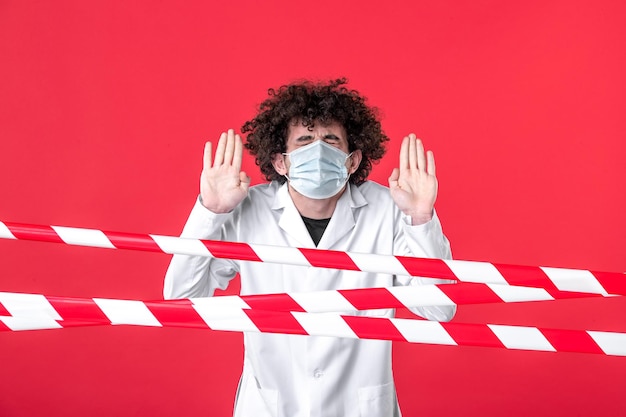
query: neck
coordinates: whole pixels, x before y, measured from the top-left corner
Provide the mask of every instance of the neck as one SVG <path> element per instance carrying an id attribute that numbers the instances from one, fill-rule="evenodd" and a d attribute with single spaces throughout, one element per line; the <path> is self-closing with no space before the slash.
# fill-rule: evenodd
<path id="1" fill-rule="evenodd" d="M 338 200 L 345 191 L 345 187 L 338 193 L 334 196 L 324 199 L 313 199 L 306 197 L 299 193 L 290 186 L 289 187 L 289 193 L 298 211 L 302 216 L 313 219 L 327 219 L 331 217 L 335 209 Z"/>

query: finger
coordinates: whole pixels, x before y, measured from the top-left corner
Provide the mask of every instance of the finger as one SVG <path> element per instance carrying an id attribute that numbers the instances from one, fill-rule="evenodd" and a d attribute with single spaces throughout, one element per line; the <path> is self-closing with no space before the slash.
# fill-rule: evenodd
<path id="1" fill-rule="evenodd" d="M 419 139 L 417 139 L 416 142 L 417 167 L 422 171 L 426 171 L 426 157 L 424 147 L 422 141 Z"/>
<path id="2" fill-rule="evenodd" d="M 401 145 L 399 161 L 399 166 L 400 170 L 404 170 L 408 169 L 409 161 L 409 138 L 405 136 Z"/>
<path id="3" fill-rule="evenodd" d="M 227 165 L 231 165 L 233 162 L 233 158 L 235 146 L 235 134 L 233 129 L 229 129 L 227 135 L 227 139 L 224 158 L 224 163 Z"/>
<path id="4" fill-rule="evenodd" d="M 418 161 L 416 156 L 417 150 L 416 138 L 414 134 L 410 134 L 409 136 L 410 140 L 409 147 L 409 165 L 411 169 L 415 169 L 415 168 L 419 169 Z"/>
<path id="5" fill-rule="evenodd" d="M 224 152 L 226 145 L 226 133 L 222 133 L 219 140 L 217 148 L 215 154 L 215 158 L 213 163 L 213 167 L 221 166 L 223 164 L 224 160 Z"/>
<path id="6" fill-rule="evenodd" d="M 212 157 L 212 145 L 210 141 L 206 141 L 204 148 L 203 161 L 203 170 L 207 170 L 211 167 Z"/>
<path id="7" fill-rule="evenodd" d="M 233 166 L 237 171 L 241 170 L 243 154 L 243 145 L 241 137 L 237 134 L 235 136 L 234 152 L 233 159 Z"/>
<path id="8" fill-rule="evenodd" d="M 436 176 L 436 168 L 435 163 L 434 154 L 432 151 L 428 151 L 427 154 L 428 164 L 427 168 L 427 172 L 429 175 Z"/>
<path id="9" fill-rule="evenodd" d="M 399 175 L 399 170 L 398 168 L 394 168 L 388 180 L 390 188 L 394 188 L 397 187 L 398 183 Z"/>

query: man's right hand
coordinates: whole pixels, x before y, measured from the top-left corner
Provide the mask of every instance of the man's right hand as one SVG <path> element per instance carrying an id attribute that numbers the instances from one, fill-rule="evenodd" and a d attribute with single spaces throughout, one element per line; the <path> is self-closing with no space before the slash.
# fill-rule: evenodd
<path id="1" fill-rule="evenodd" d="M 209 210 L 215 213 L 226 213 L 232 210 L 246 197 L 250 183 L 250 178 L 241 169 L 243 153 L 243 145 L 241 137 L 234 133 L 234 129 L 229 129 L 227 133 L 222 133 L 217 146 L 214 159 L 212 157 L 212 142 L 206 142 L 204 150 L 203 167 L 200 180 L 200 189 L 202 204 Z"/>

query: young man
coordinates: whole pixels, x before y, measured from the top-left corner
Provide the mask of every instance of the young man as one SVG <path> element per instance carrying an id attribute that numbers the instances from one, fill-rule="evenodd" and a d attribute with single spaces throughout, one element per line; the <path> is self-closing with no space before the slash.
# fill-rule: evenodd
<path id="1" fill-rule="evenodd" d="M 387 137 L 382 131 L 375 110 L 367 106 L 363 97 L 345 87 L 345 78 L 327 83 L 303 82 L 269 90 L 269 98 L 262 103 L 256 117 L 243 125 L 242 133 L 248 133 L 246 146 L 269 183 L 250 187 L 250 180 L 241 169 L 244 142 L 233 130 L 222 133 L 214 153 L 212 143 L 206 143 L 200 185 L 200 195 L 182 233 L 184 237 L 390 255 L 450 258 L 450 248 L 434 210 L 437 191 L 434 157 L 412 133 L 401 144 L 399 167 L 390 174 L 388 188 L 366 180 L 373 164 L 382 158 Z M 333 417 L 400 416 L 392 374 L 391 342 L 272 334 L 246 333 L 243 371 L 237 393 L 234 416 L 238 417 L 315 416 Z M 236 274 L 241 273 L 241 295 L 269 293 L 299 292 L 446 282 L 424 278 L 175 255 L 165 277 L 164 298 L 203 297 L 213 295 L 215 288 L 224 289 Z M 417 308 L 415 312 L 431 320 L 448 321 L 454 314 L 454 308 Z M 392 317 L 393 309 L 344 313 L 384 317 Z"/>

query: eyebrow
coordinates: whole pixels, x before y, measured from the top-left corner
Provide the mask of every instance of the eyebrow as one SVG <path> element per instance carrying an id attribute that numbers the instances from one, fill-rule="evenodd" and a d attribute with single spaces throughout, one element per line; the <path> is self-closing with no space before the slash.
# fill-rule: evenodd
<path id="1" fill-rule="evenodd" d="M 308 141 L 314 138 L 314 136 L 310 135 L 304 135 L 297 138 L 296 137 L 296 142 L 299 142 Z M 340 139 L 337 135 L 330 133 L 323 135 L 322 139 L 334 139 L 338 140 Z"/>

